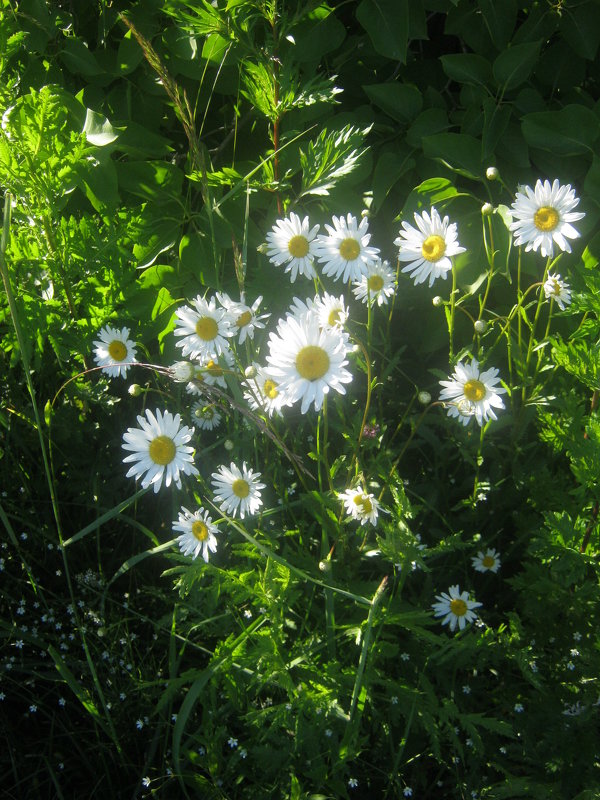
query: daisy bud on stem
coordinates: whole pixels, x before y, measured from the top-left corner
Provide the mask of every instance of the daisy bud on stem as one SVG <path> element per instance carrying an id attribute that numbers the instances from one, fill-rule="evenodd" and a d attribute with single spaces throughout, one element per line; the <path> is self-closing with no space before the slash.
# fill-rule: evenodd
<path id="1" fill-rule="evenodd" d="M 486 178 L 490 181 L 494 181 L 499 179 L 499 172 L 497 168 L 492 166 L 492 167 L 487 168 L 486 173 Z"/>

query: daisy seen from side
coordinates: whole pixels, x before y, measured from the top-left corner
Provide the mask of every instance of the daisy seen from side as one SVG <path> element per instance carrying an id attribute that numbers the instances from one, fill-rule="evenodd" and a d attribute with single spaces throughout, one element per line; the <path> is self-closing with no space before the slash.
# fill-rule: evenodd
<path id="1" fill-rule="evenodd" d="M 283 406 L 290 404 L 282 392 L 278 383 L 274 378 L 269 368 L 257 365 L 253 365 L 256 371 L 254 376 L 245 380 L 245 385 L 244 396 L 249 405 L 252 410 L 266 412 L 270 418 L 275 413 L 280 413 Z"/>
<path id="2" fill-rule="evenodd" d="M 458 363 L 450 380 L 440 382 L 443 388 L 440 394 L 440 399 L 448 409 L 448 416 L 457 417 L 466 426 L 474 416 L 480 426 L 490 419 L 497 420 L 494 409 L 503 409 L 504 405 L 500 395 L 507 391 L 496 385 L 499 381 L 498 370 L 493 368 L 480 372 L 478 360 L 473 358 L 470 364 Z"/>
<path id="3" fill-rule="evenodd" d="M 379 502 L 373 494 L 367 492 L 361 485 L 354 489 L 349 489 L 338 495 L 344 504 L 346 512 L 352 519 L 359 521 L 361 525 L 365 525 L 369 523 L 374 526 L 377 524 L 378 513 L 379 509 Z"/>
<path id="4" fill-rule="evenodd" d="M 291 404 L 301 401 L 301 414 L 306 413 L 312 403 L 317 412 L 322 407 L 325 396 L 332 388 L 341 394 L 345 394 L 344 384 L 352 381 L 352 374 L 344 368 L 347 363 L 348 339 L 345 333 L 336 328 L 321 328 L 316 318 L 310 315 L 299 320 L 292 316 L 279 323 L 276 333 L 271 333 L 269 340 L 269 354 L 267 358 L 269 369 L 284 395 Z"/>
<path id="5" fill-rule="evenodd" d="M 271 231 L 266 235 L 267 245 L 267 255 L 272 263 L 277 266 L 285 265 L 284 273 L 290 273 L 290 282 L 294 283 L 298 275 L 303 275 L 309 279 L 316 277 L 314 262 L 316 247 L 316 236 L 320 226 L 310 227 L 308 215 L 302 221 L 299 216 L 292 212 L 289 217 L 276 222 Z"/>
<path id="6" fill-rule="evenodd" d="M 107 325 L 98 332 L 99 339 L 94 342 L 94 355 L 96 363 L 110 377 L 126 377 L 128 370 L 132 363 L 136 361 L 136 343 L 129 339 L 130 332 L 129 328 L 125 327 L 119 330 Z"/>
<path id="7" fill-rule="evenodd" d="M 264 321 L 271 315 L 267 313 L 259 315 L 258 313 L 263 297 L 259 296 L 250 307 L 241 301 L 234 301 L 226 293 L 217 293 L 216 296 L 219 302 L 230 315 L 234 331 L 234 335 L 238 333 L 238 343 L 243 344 L 247 339 L 254 339 L 254 334 L 256 329 L 264 329 L 265 325 Z"/>
<path id="8" fill-rule="evenodd" d="M 489 571 L 497 573 L 501 565 L 500 554 L 493 548 L 488 548 L 485 553 L 481 551 L 478 552 L 477 556 L 472 557 L 472 565 L 475 570 L 482 573 Z"/>
<path id="9" fill-rule="evenodd" d="M 394 244 L 399 247 L 399 260 L 408 264 L 402 268 L 402 273 L 409 273 L 416 285 L 429 280 L 429 288 L 439 276 L 445 280 L 452 267 L 451 258 L 466 251 L 457 241 L 457 223 L 450 223 L 448 215 L 442 218 L 433 206 L 428 214 L 425 210 L 422 214 L 414 213 L 417 229 L 404 220 L 399 236 L 394 240 Z"/>
<path id="10" fill-rule="evenodd" d="M 136 417 L 140 428 L 129 427 L 123 437 L 123 449 L 132 452 L 123 459 L 124 463 L 133 462 L 125 477 L 141 478 L 142 489 L 152 485 L 157 493 L 163 481 L 167 487 L 173 482 L 179 489 L 181 485 L 180 473 L 197 475 L 198 471 L 193 463 L 194 448 L 187 444 L 192 438 L 193 430 L 181 424 L 180 414 L 174 415 L 167 411 L 163 412 L 157 409 L 155 413 L 147 409 L 145 419 L 141 416 Z"/>
<path id="11" fill-rule="evenodd" d="M 343 295 L 337 297 L 326 292 L 321 296 L 315 296 L 313 303 L 313 310 L 316 315 L 320 327 L 325 328 L 343 328 L 348 318 L 349 313 L 345 303 Z"/>
<path id="12" fill-rule="evenodd" d="M 511 208 L 513 221 L 508 227 L 514 234 L 516 246 L 525 245 L 525 251 L 540 251 L 541 256 L 553 258 L 555 243 L 561 251 L 571 253 L 571 247 L 568 239 L 578 238 L 580 234 L 571 224 L 583 218 L 585 213 L 572 211 L 580 202 L 570 184 L 561 186 L 558 180 L 552 182 L 537 180 L 534 189 L 525 185 L 522 191 L 517 192 Z"/>
<path id="13" fill-rule="evenodd" d="M 177 522 L 173 524 L 173 530 L 182 532 L 177 538 L 177 542 L 183 555 L 190 556 L 195 560 L 200 554 L 204 561 L 208 563 L 210 553 L 215 553 L 217 549 L 217 540 L 215 535 L 218 531 L 218 526 L 213 523 L 208 511 L 202 508 L 192 512 L 182 506 Z"/>
<path id="14" fill-rule="evenodd" d="M 388 303 L 388 298 L 394 295 L 396 283 L 395 274 L 390 267 L 389 262 L 378 259 L 374 264 L 370 265 L 366 274 L 362 276 L 360 280 L 354 283 L 353 293 L 356 298 L 366 304 L 369 300 L 372 304 L 376 303 L 380 306 Z"/>
<path id="15" fill-rule="evenodd" d="M 458 624 L 459 629 L 463 630 L 467 623 L 471 623 L 477 616 L 473 609 L 481 607 L 482 603 L 469 600 L 468 592 L 464 591 L 461 594 L 459 585 L 449 586 L 448 593 L 444 592 L 440 595 L 436 596 L 436 602 L 432 604 L 435 617 L 443 617 L 441 624 L 445 625 L 449 623 L 450 630 L 454 632 Z"/>
<path id="16" fill-rule="evenodd" d="M 176 342 L 176 346 L 182 348 L 182 356 L 193 358 L 211 358 L 225 352 L 229 349 L 228 338 L 234 335 L 231 318 L 227 311 L 222 308 L 217 308 L 215 299 L 211 297 L 210 302 L 198 295 L 192 302 L 193 307 L 183 306 L 176 311 L 176 325 L 174 333 L 176 337 L 180 337 L 180 341 Z"/>
<path id="17" fill-rule="evenodd" d="M 559 307 L 561 311 L 567 306 L 571 304 L 571 294 L 569 284 L 561 278 L 560 274 L 553 274 L 549 273 L 546 281 L 543 286 L 545 296 L 547 300 L 553 300 Z"/>
<path id="18" fill-rule="evenodd" d="M 323 274 L 331 277 L 335 280 L 341 279 L 345 283 L 351 280 L 358 281 L 362 275 L 366 273 L 368 266 L 377 260 L 379 253 L 379 249 L 369 245 L 370 237 L 367 218 L 363 217 L 359 224 L 353 215 L 347 213 L 346 217 L 332 217 L 333 225 L 324 224 L 329 235 L 321 235 L 317 236 L 316 254 L 317 258 L 322 265 Z"/>
<path id="19" fill-rule="evenodd" d="M 247 514 L 252 515 L 256 513 L 262 504 L 261 491 L 267 485 L 260 482 L 261 473 L 248 469 L 244 461 L 241 469 L 232 462 L 230 467 L 223 465 L 219 467 L 218 471 L 212 474 L 212 483 L 215 494 L 214 499 L 224 514 L 235 516 L 239 513 L 240 518 L 244 518 Z"/>

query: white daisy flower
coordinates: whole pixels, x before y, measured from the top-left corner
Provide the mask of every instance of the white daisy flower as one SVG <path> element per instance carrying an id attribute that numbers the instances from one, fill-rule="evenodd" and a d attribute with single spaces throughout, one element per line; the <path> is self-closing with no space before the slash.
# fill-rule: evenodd
<path id="1" fill-rule="evenodd" d="M 247 338 L 254 339 L 254 333 L 256 329 L 264 329 L 265 325 L 263 321 L 267 319 L 271 314 L 266 314 L 258 315 L 258 310 L 263 299 L 260 295 L 250 307 L 241 301 L 238 302 L 233 300 L 225 293 L 217 293 L 216 296 L 219 302 L 230 315 L 234 328 L 239 334 L 238 342 L 242 345 Z"/>
<path id="2" fill-rule="evenodd" d="M 192 358 L 210 358 L 229 350 L 228 338 L 234 335 L 231 319 L 227 311 L 216 307 L 216 303 L 214 297 L 208 302 L 199 295 L 193 302 L 195 309 L 185 305 L 176 311 L 177 324 L 174 333 L 176 337 L 183 337 L 181 341 L 176 342 L 176 346 L 182 347 L 182 355 Z"/>
<path id="3" fill-rule="evenodd" d="M 321 328 L 343 328 L 348 318 L 348 309 L 346 308 L 343 295 L 336 297 L 325 292 L 322 296 L 315 296 L 313 303 L 313 310 L 316 315 L 319 324 Z"/>
<path id="4" fill-rule="evenodd" d="M 209 553 L 215 553 L 217 548 L 217 540 L 215 535 L 218 531 L 217 525 L 213 523 L 206 509 L 200 508 L 193 513 L 183 506 L 178 515 L 178 521 L 173 524 L 173 531 L 180 531 L 181 535 L 177 537 L 177 542 L 182 553 L 187 556 L 191 555 L 194 560 L 200 554 L 206 563 L 209 559 Z"/>
<path id="5" fill-rule="evenodd" d="M 366 492 L 361 485 L 355 489 L 349 489 L 337 496 L 344 502 L 346 513 L 354 519 L 359 521 L 362 526 L 368 522 L 375 526 L 377 522 L 379 506 L 379 502 L 374 495 Z"/>
<path id="6" fill-rule="evenodd" d="M 378 259 L 375 263 L 369 266 L 367 274 L 363 275 L 359 281 L 354 283 L 353 293 L 358 300 L 367 303 L 369 298 L 371 303 L 376 303 L 380 306 L 387 303 L 389 298 L 394 294 L 396 283 L 394 271 L 390 267 L 389 262 Z"/>
<path id="7" fill-rule="evenodd" d="M 266 412 L 270 417 L 275 413 L 280 413 L 283 406 L 291 404 L 281 391 L 278 383 L 274 379 L 269 368 L 254 365 L 256 370 L 254 377 L 247 379 L 244 383 L 248 387 L 244 392 L 244 396 L 249 405 L 252 410 Z"/>
<path id="8" fill-rule="evenodd" d="M 186 444 L 192 439 L 193 429 L 180 425 L 180 414 L 173 415 L 167 411 L 161 413 L 158 409 L 154 414 L 147 408 L 145 420 L 141 415 L 136 418 L 141 428 L 128 428 L 123 437 L 124 441 L 122 448 L 133 452 L 122 460 L 126 463 L 134 462 L 127 473 L 126 477 L 142 477 L 142 488 L 154 485 L 154 491 L 158 492 L 164 476 L 167 487 L 173 482 L 181 488 L 180 473 L 197 475 L 198 471 L 193 463 L 193 448 Z"/>
<path id="9" fill-rule="evenodd" d="M 325 225 L 329 235 L 321 235 L 317 236 L 316 254 L 319 261 L 324 264 L 323 273 L 328 276 L 333 276 L 334 280 L 341 278 L 344 283 L 350 280 L 358 281 L 362 275 L 366 273 L 368 266 L 376 261 L 380 250 L 369 245 L 370 237 L 367 218 L 363 217 L 359 225 L 354 215 L 348 214 L 345 218 L 333 216 L 333 226 Z"/>
<path id="10" fill-rule="evenodd" d="M 480 551 L 478 552 L 477 556 L 472 557 L 472 565 L 477 572 L 485 572 L 489 571 L 497 573 L 501 565 L 500 555 L 494 548 L 488 548 L 486 552 Z"/>
<path id="11" fill-rule="evenodd" d="M 344 368 L 347 363 L 348 342 L 347 335 L 336 328 L 320 328 L 317 320 L 313 316 L 298 320 L 291 316 L 277 326 L 277 334 L 271 333 L 269 340 L 270 353 L 267 357 L 270 373 L 290 403 L 294 403 L 301 399 L 301 413 L 305 414 L 312 403 L 317 411 L 322 407 L 325 395 L 332 388 L 341 394 L 346 394 L 343 384 L 352 381 L 352 374 Z"/>
<path id="12" fill-rule="evenodd" d="M 195 426 L 202 430 L 213 430 L 219 426 L 222 418 L 216 409 L 214 404 L 207 404 L 201 401 L 197 401 L 191 408 L 192 421 Z"/>
<path id="13" fill-rule="evenodd" d="M 124 327 L 120 331 L 107 325 L 99 331 L 99 340 L 94 341 L 95 351 L 95 362 L 111 377 L 126 377 L 127 371 L 132 362 L 136 361 L 136 344 L 128 338 L 130 334 L 129 328 Z"/>
<path id="14" fill-rule="evenodd" d="M 212 474 L 212 483 L 215 493 L 214 499 L 224 513 L 234 516 L 239 512 L 240 518 L 244 518 L 248 514 L 254 515 L 262 504 L 261 491 L 266 485 L 258 481 L 262 474 L 247 468 L 245 461 L 241 470 L 232 462 L 229 468 L 224 465 L 220 466 L 218 471 Z"/>
<path id="15" fill-rule="evenodd" d="M 504 404 L 499 395 L 505 393 L 505 389 L 495 385 L 499 382 L 498 369 L 492 368 L 480 373 L 478 361 L 473 357 L 470 365 L 462 363 L 457 364 L 452 377 L 447 381 L 439 381 L 443 388 L 440 394 L 440 400 L 447 404 L 449 416 L 458 417 L 463 424 L 467 425 L 473 415 L 480 426 L 489 419 L 497 420 L 493 408 L 504 409 Z"/>
<path id="16" fill-rule="evenodd" d="M 561 278 L 560 274 L 553 274 L 549 273 L 546 281 L 543 287 L 546 299 L 555 301 L 562 312 L 566 306 L 571 304 L 571 294 L 569 284 Z"/>
<path id="17" fill-rule="evenodd" d="M 319 229 L 319 224 L 310 229 L 308 216 L 301 221 L 297 214 L 291 212 L 289 219 L 278 220 L 270 233 L 266 235 L 268 248 L 267 254 L 271 262 L 277 266 L 286 264 L 285 273 L 290 273 L 290 282 L 294 283 L 298 274 L 303 275 L 309 279 L 316 277 L 314 266 L 315 249 L 316 245 L 315 237 Z"/>
<path id="18" fill-rule="evenodd" d="M 225 379 L 225 373 L 232 370 L 234 365 L 234 359 L 231 351 L 226 351 L 218 357 L 214 356 L 203 362 L 200 366 L 201 380 L 210 386 L 217 385 L 223 388 L 227 388 L 227 383 Z"/>
<path id="19" fill-rule="evenodd" d="M 186 383 L 194 379 L 196 375 L 196 368 L 194 364 L 188 361 L 179 361 L 170 367 L 170 374 L 174 381 L 182 383 Z"/>
<path id="20" fill-rule="evenodd" d="M 435 598 L 438 602 L 431 605 L 434 611 L 434 616 L 439 617 L 444 617 L 441 624 L 444 625 L 448 623 L 451 631 L 455 630 L 458 622 L 459 629 L 464 630 L 466 623 L 471 623 L 477 616 L 473 609 L 480 607 L 482 603 L 469 600 L 469 594 L 465 591 L 461 593 L 458 585 L 450 586 L 448 594 L 444 592 Z"/>
<path id="21" fill-rule="evenodd" d="M 442 219 L 433 206 L 430 213 L 413 214 L 418 230 L 403 220 L 399 238 L 394 239 L 394 244 L 399 247 L 399 261 L 409 263 L 402 269 L 402 273 L 410 273 L 416 285 L 429 279 L 429 288 L 438 277 L 445 279 L 452 268 L 451 257 L 466 251 L 457 243 L 457 223 L 450 224 L 448 215 Z"/>
<path id="22" fill-rule="evenodd" d="M 570 224 L 583 218 L 586 214 L 572 211 L 580 203 L 569 183 L 560 187 L 559 180 L 554 180 L 552 184 L 547 180 L 543 183 L 539 179 L 533 190 L 528 186 L 523 186 L 524 192 L 518 192 L 511 207 L 512 215 L 516 220 L 509 225 L 509 229 L 514 232 L 516 245 L 525 245 L 525 251 L 539 251 L 543 257 L 553 257 L 555 244 L 563 251 L 571 253 L 571 248 L 567 239 L 576 239 L 581 234 Z"/>

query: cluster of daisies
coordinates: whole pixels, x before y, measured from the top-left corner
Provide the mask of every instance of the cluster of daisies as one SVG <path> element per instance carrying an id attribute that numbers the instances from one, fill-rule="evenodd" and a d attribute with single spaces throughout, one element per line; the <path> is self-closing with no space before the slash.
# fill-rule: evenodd
<path id="1" fill-rule="evenodd" d="M 296 298 L 268 335 L 265 354 L 254 334 L 265 327 L 268 314 L 260 314 L 261 296 L 249 306 L 243 297 L 238 301 L 219 291 L 212 297 L 198 297 L 176 310 L 174 336 L 183 360 L 169 368 L 168 373 L 194 396 L 191 414 L 193 426 L 210 430 L 218 426 L 227 407 L 222 401 L 222 391 L 237 383 L 250 409 L 270 417 L 298 404 L 300 413 L 321 409 L 330 390 L 342 395 L 353 378 L 348 366 L 353 347 L 347 327 L 349 312 L 344 295 L 329 294 L 323 287 L 323 278 L 352 284 L 354 298 L 371 306 L 384 306 L 395 294 L 399 270 L 409 275 L 416 284 L 445 279 L 453 268 L 453 258 L 466 251 L 459 243 L 457 225 L 434 209 L 414 214 L 415 226 L 403 220 L 397 239 L 397 272 L 381 259 L 379 249 L 371 245 L 367 218 L 334 217 L 323 232 L 294 213 L 276 222 L 262 248 L 273 265 L 288 274 L 292 284 L 300 277 L 314 281 L 319 293 L 303 300 Z M 141 480 L 142 487 L 181 486 L 180 475 L 198 475 L 191 444 L 194 430 L 183 423 L 180 415 L 157 409 L 138 417 L 138 428 L 129 428 L 124 435 L 125 462 L 131 465 L 126 475 Z M 573 210 L 579 202 L 570 186 L 538 181 L 534 189 L 527 187 L 517 193 L 512 208 L 513 221 L 510 226 L 516 243 L 552 259 L 555 246 L 570 253 L 569 240 L 580 235 L 571 224 L 585 216 Z M 476 358 L 457 364 L 448 380 L 441 381 L 440 400 L 448 414 L 467 426 L 473 417 L 480 426 L 496 418 L 496 411 L 504 409 L 498 369 L 482 369 Z M 262 504 L 260 474 L 232 463 L 213 473 L 214 502 L 226 516 L 255 514 Z M 130 329 L 105 326 L 95 344 L 96 364 L 112 377 L 125 377 L 130 366 L 136 362 L 136 344 L 130 340 Z M 207 559 L 216 548 L 216 525 L 203 507 L 193 512 L 183 507 L 173 529 L 181 533 L 179 541 L 184 553 Z M 349 519 L 376 526 L 380 501 L 361 483 L 338 494 Z M 571 302 L 568 283 L 546 268 L 544 296 L 562 309 Z M 471 618 L 467 599 L 451 594 L 439 603 L 466 602 L 466 611 L 449 618 L 462 625 Z"/>

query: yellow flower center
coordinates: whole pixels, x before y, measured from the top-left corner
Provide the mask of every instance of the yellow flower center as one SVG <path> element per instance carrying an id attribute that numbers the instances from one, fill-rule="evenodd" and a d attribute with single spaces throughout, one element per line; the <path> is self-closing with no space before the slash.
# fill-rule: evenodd
<path id="1" fill-rule="evenodd" d="M 172 462 L 176 454 L 176 448 L 175 444 L 171 438 L 165 435 L 161 435 L 153 439 L 149 445 L 149 456 L 154 463 L 160 465 L 167 465 Z"/>
<path id="2" fill-rule="evenodd" d="M 114 361 L 123 361 L 127 354 L 127 349 L 124 343 L 118 340 L 113 340 L 108 346 L 108 353 Z"/>
<path id="3" fill-rule="evenodd" d="M 312 381 L 322 378 L 328 371 L 330 364 L 329 356 L 323 348 L 313 345 L 308 345 L 300 350 L 296 358 L 295 364 L 298 372 L 302 378 Z"/>
<path id="4" fill-rule="evenodd" d="M 248 482 L 243 479 L 238 479 L 233 482 L 232 487 L 232 491 L 238 498 L 242 499 L 246 498 L 249 494 L 250 488 Z"/>
<path id="5" fill-rule="evenodd" d="M 533 220 L 537 229 L 545 232 L 554 230 L 558 225 L 560 218 L 558 213 L 554 208 L 545 206 L 539 208 L 534 214 Z"/>
<path id="6" fill-rule="evenodd" d="M 242 313 L 236 320 L 236 326 L 240 328 L 244 327 L 250 323 L 252 319 L 252 314 L 249 310 Z"/>
<path id="7" fill-rule="evenodd" d="M 339 244 L 339 253 L 342 258 L 347 261 L 353 261 L 358 258 L 361 250 L 360 242 L 353 238 L 346 238 Z"/>
<path id="8" fill-rule="evenodd" d="M 218 325 L 215 319 L 209 316 L 200 317 L 196 323 L 195 330 L 199 338 L 205 341 L 211 341 L 215 339 L 218 333 Z"/>
<path id="9" fill-rule="evenodd" d="M 552 279 L 551 284 L 551 289 L 552 293 L 556 296 L 559 296 L 561 292 L 561 288 L 559 283 L 554 279 Z"/>
<path id="10" fill-rule="evenodd" d="M 359 506 L 363 513 L 368 514 L 372 512 L 373 508 L 372 503 L 370 499 L 367 495 L 358 495 L 354 497 L 354 503 Z"/>
<path id="11" fill-rule="evenodd" d="M 464 396 L 471 402 L 478 402 L 484 399 L 486 395 L 486 387 L 482 382 L 476 379 L 472 379 L 465 382 L 463 389 Z"/>
<path id="12" fill-rule="evenodd" d="M 492 568 L 495 564 L 495 559 L 493 556 L 487 555 L 482 559 L 482 565 L 488 569 Z"/>
<path id="13" fill-rule="evenodd" d="M 467 611 L 467 604 L 463 599 L 457 598 L 450 601 L 450 609 L 453 614 L 457 616 L 464 616 Z"/>
<path id="14" fill-rule="evenodd" d="M 307 256 L 309 252 L 309 241 L 302 235 L 295 235 L 288 241 L 288 250 L 291 256 L 295 258 L 303 258 Z"/>
<path id="15" fill-rule="evenodd" d="M 384 287 L 384 282 L 383 278 L 379 275 L 373 275 L 369 277 L 367 282 L 369 290 L 372 292 L 378 292 Z"/>
<path id="16" fill-rule="evenodd" d="M 422 255 L 425 260 L 434 263 L 439 261 L 444 256 L 446 249 L 446 243 L 443 237 L 436 235 L 431 235 L 425 239 L 422 245 Z"/>
<path id="17" fill-rule="evenodd" d="M 273 400 L 277 397 L 279 393 L 277 389 L 277 385 L 273 380 L 267 379 L 264 384 L 263 389 L 265 396 L 272 400 Z"/>
<path id="18" fill-rule="evenodd" d="M 207 525 L 203 521 L 197 520 L 193 522 L 191 529 L 193 535 L 196 539 L 200 541 L 204 541 L 208 538 L 209 532 Z"/>
<path id="19" fill-rule="evenodd" d="M 223 370 L 218 364 L 218 363 L 212 360 L 209 360 L 206 365 L 206 369 L 209 374 L 215 377 L 219 377 L 223 375 Z"/>
<path id="20" fill-rule="evenodd" d="M 341 313 L 341 309 L 336 308 L 331 311 L 328 317 L 328 325 L 332 326 L 336 325 L 340 320 Z"/>

